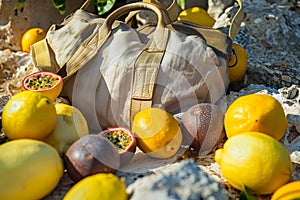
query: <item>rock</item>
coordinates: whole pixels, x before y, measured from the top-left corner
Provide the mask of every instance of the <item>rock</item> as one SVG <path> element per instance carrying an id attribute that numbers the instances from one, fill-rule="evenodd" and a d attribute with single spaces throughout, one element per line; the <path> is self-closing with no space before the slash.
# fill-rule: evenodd
<path id="1" fill-rule="evenodd" d="M 292 1 L 275 1 L 269 0 L 268 2 L 264 0 L 243 0 L 243 10 L 245 14 L 244 20 L 241 26 L 240 32 L 234 40 L 234 42 L 243 46 L 248 53 L 248 68 L 246 73 L 248 84 L 263 84 L 277 89 L 283 87 L 288 87 L 292 85 L 300 85 L 300 48 L 297 42 L 300 40 L 300 15 Z M 237 9 L 236 4 L 227 8 L 222 15 L 217 18 L 216 23 L 214 27 L 220 29 L 224 32 L 228 32 L 228 26 Z"/>
<path id="2" fill-rule="evenodd" d="M 5 49 L 7 48 L 16 51 L 21 50 L 21 43 L 20 43 L 23 33 L 30 28 L 35 27 L 40 27 L 46 30 L 53 24 L 58 24 L 62 22 L 65 17 L 80 7 L 85 0 L 74 1 L 70 0 L 66 0 L 66 11 L 64 15 L 61 15 L 57 9 L 52 5 L 52 1 L 46 1 L 44 0 L 40 1 L 28 0 L 23 4 L 21 8 L 15 10 L 15 5 L 17 4 L 17 0 L 0 0 L 0 39 L 0 49 Z M 94 10 L 91 5 L 91 10 Z"/>
<path id="3" fill-rule="evenodd" d="M 296 151 L 291 154 L 291 159 L 296 163 L 300 164 L 300 151 Z"/>
<path id="4" fill-rule="evenodd" d="M 225 191 L 221 184 L 217 182 L 212 179 L 204 172 L 200 169 L 194 161 L 190 160 L 185 160 L 178 163 L 172 164 L 156 170 L 156 174 L 150 175 L 139 179 L 135 182 L 127 187 L 127 192 L 132 195 L 130 199 L 132 200 L 163 199 L 185 200 L 187 199 L 191 200 L 208 199 L 228 199 Z"/>
<path id="5" fill-rule="evenodd" d="M 288 87 L 294 84 L 299 86 L 300 82 L 300 63 L 299 59 L 300 55 L 300 48 L 296 41 L 300 41 L 300 14 L 291 10 L 292 4 L 280 4 L 278 3 L 270 4 L 262 0 L 258 0 L 254 1 L 244 1 L 244 9 L 247 14 L 245 21 L 245 25 L 241 30 L 241 34 L 237 37 L 236 42 L 243 44 L 249 55 L 248 68 L 247 73 L 250 83 L 260 83 L 275 88 Z"/>
<path id="6" fill-rule="evenodd" d="M 21 90 L 21 82 L 24 77 L 30 73 L 37 71 L 37 68 L 35 68 L 28 53 L 26 53 L 19 51 L 15 52 L 9 49 L 6 49 L 0 52 L 0 96 L 7 95 L 11 95 Z"/>
<path id="7" fill-rule="evenodd" d="M 300 115 L 291 114 L 287 114 L 287 118 L 289 123 L 287 132 L 286 133 L 283 139 L 282 139 L 284 144 L 291 152 L 300 151 Z M 299 154 L 299 158 L 300 160 L 300 156 Z"/>
<path id="8" fill-rule="evenodd" d="M 289 122 L 288 129 L 283 140 L 283 142 L 288 149 L 293 152 L 296 151 L 300 151 L 300 86 L 298 85 L 292 85 L 291 87 L 287 87 L 281 88 L 278 90 L 280 93 L 283 99 L 283 107 L 287 116 L 288 122 Z M 300 161 L 300 154 L 298 158 Z"/>

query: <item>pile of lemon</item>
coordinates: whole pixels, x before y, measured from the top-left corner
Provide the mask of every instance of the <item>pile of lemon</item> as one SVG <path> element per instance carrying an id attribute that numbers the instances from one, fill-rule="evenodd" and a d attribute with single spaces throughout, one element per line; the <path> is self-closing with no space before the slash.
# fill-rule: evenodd
<path id="1" fill-rule="evenodd" d="M 22 91 L 12 96 L 5 106 L 2 115 L 2 121 L 3 131 L 10 140 L 0 146 L 0 199 L 41 199 L 51 192 L 56 187 L 63 175 L 64 165 L 61 157 L 73 143 L 81 137 L 88 134 L 88 128 L 86 120 L 80 111 L 76 108 L 70 105 L 59 103 L 55 104 L 51 98 L 41 92 L 31 91 Z M 132 128 L 134 132 L 139 133 L 138 141 L 140 149 L 150 156 L 157 158 L 168 158 L 173 156 L 179 150 L 182 140 L 182 134 L 178 123 L 172 115 L 162 109 L 156 108 L 150 108 L 140 111 L 134 118 Z M 67 193 L 64 199 L 127 199 L 127 195 L 124 184 L 119 178 L 112 174 L 97 174 L 84 178 L 73 186 Z M 102 190 L 98 189 L 101 184 Z"/>
<path id="2" fill-rule="evenodd" d="M 22 91 L 12 96 L 4 107 L 2 115 L 2 123 L 3 131 L 10 140 L 0 146 L 0 199 L 41 199 L 52 191 L 58 184 L 63 174 L 64 168 L 62 159 L 60 155 L 76 140 L 82 136 L 88 134 L 88 129 L 86 120 L 78 109 L 70 105 L 59 103 L 55 105 L 51 98 L 40 92 L 30 91 Z"/>
<path id="3" fill-rule="evenodd" d="M 279 188 L 290 181 L 293 170 L 292 164 L 289 153 L 283 144 L 278 141 L 284 136 L 288 125 L 288 122 L 281 104 L 277 99 L 267 94 L 249 94 L 238 98 L 229 106 L 225 114 L 224 123 L 226 134 L 228 138 L 223 147 L 215 151 L 215 161 L 219 164 L 223 176 L 232 186 L 240 190 L 246 189 L 253 194 L 272 194 Z"/>

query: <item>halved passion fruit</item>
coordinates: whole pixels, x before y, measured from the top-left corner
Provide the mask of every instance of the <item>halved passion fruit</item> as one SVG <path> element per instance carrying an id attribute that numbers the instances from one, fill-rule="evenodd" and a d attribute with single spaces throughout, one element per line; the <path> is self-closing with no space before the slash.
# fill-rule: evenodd
<path id="1" fill-rule="evenodd" d="M 101 132 L 100 131 L 100 135 L 102 135 L 109 139 L 117 148 L 120 156 L 121 162 L 121 166 L 123 166 L 127 164 L 132 158 L 133 157 L 136 150 L 136 140 L 134 136 L 130 130 L 126 128 L 122 127 L 117 127 L 113 128 L 108 128 L 108 129 Z"/>
<path id="2" fill-rule="evenodd" d="M 24 90 L 28 90 L 37 91 L 41 92 L 48 96 L 48 97 L 54 101 L 59 95 L 62 90 L 63 84 L 63 80 L 61 76 L 57 74 L 50 72 L 37 72 L 29 75 L 25 77 L 22 81 L 22 86 Z"/>

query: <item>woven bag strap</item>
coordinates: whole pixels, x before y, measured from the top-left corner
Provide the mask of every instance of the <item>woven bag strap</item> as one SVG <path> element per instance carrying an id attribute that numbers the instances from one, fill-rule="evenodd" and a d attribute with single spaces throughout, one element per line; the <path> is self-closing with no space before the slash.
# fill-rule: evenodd
<path id="1" fill-rule="evenodd" d="M 167 39 L 163 39 L 165 40 L 160 41 L 160 47 L 158 48 L 155 40 L 151 40 L 146 47 L 140 54 L 136 60 L 134 64 L 133 73 L 133 78 L 131 90 L 130 111 L 130 119 L 132 123 L 134 117 L 137 113 L 143 109 L 151 107 L 153 98 L 155 83 L 156 85 L 156 80 L 161 63 L 165 52 L 165 48 L 167 43 Z M 152 37 L 156 37 L 153 34 Z"/>

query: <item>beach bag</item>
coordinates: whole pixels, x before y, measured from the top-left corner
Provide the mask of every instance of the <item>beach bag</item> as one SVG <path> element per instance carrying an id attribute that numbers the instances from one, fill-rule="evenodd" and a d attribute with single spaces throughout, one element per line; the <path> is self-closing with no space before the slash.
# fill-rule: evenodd
<path id="1" fill-rule="evenodd" d="M 58 73 L 64 77 L 64 86 L 61 95 L 67 97 L 71 101 L 72 105 L 80 109 L 86 118 L 91 132 L 114 126 L 122 126 L 130 128 L 133 118 L 138 111 L 150 107 L 159 107 L 174 115 L 184 112 L 193 105 L 204 102 L 215 103 L 224 96 L 229 83 L 228 65 L 232 52 L 232 41 L 238 32 L 241 19 L 242 2 L 238 1 L 240 8 L 233 20 L 228 35 L 212 28 L 203 27 L 186 21 L 177 21 L 170 17 L 168 11 L 153 3 L 138 2 L 125 5 L 115 10 L 105 19 L 85 11 L 91 1 L 87 0 L 81 8 L 60 24 L 51 26 L 48 31 L 45 39 L 31 46 L 31 55 L 34 63 L 40 70 Z M 149 10 L 155 13 L 157 17 L 157 23 L 147 24 L 141 27 L 135 28 L 118 19 L 126 14 L 141 10 Z"/>

